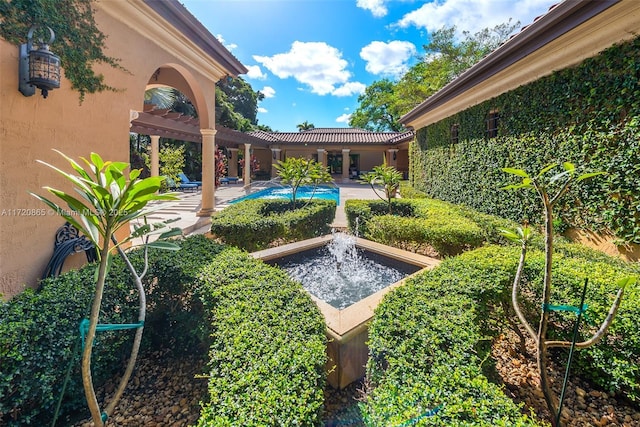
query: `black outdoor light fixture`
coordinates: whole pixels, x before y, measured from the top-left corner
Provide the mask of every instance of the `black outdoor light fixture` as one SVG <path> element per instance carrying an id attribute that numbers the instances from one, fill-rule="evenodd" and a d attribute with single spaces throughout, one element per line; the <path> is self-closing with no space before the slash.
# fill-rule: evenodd
<path id="1" fill-rule="evenodd" d="M 49 50 L 49 46 L 55 39 L 55 33 L 50 27 L 46 27 L 50 33 L 50 41 L 47 43 L 40 39 L 35 47 L 32 42 L 33 33 L 38 26 L 32 26 L 29 30 L 27 37 L 27 43 L 20 45 L 19 56 L 19 91 L 25 96 L 31 96 L 35 94 L 35 88 L 41 89 L 42 97 L 47 98 L 49 90 L 55 89 L 60 87 L 60 58 L 54 54 Z"/>

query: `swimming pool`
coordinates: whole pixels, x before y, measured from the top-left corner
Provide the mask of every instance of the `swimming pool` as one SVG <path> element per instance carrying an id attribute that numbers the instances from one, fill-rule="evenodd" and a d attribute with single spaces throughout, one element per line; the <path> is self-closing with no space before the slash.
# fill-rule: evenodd
<path id="1" fill-rule="evenodd" d="M 339 204 L 339 187 L 321 186 L 315 187 L 315 194 L 313 186 L 302 186 L 298 188 L 297 195 L 297 199 L 307 199 L 313 197 L 313 198 L 334 200 L 338 206 Z M 246 200 L 257 199 L 265 199 L 286 198 L 291 200 L 292 196 L 292 192 L 291 187 L 270 187 L 230 201 L 231 204 Z"/>

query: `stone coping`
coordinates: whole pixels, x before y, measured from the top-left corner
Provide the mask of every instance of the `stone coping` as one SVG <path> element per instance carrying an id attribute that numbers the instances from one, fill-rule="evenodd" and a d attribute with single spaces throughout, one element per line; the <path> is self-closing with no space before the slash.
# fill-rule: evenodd
<path id="1" fill-rule="evenodd" d="M 441 262 L 437 259 L 394 248 L 361 238 L 356 238 L 356 247 L 394 259 L 421 267 L 419 271 L 341 310 L 338 309 L 310 294 L 312 298 L 324 316 L 328 329 L 329 334 L 338 341 L 349 341 L 349 336 L 356 335 L 366 329 L 368 322 L 373 316 L 375 309 L 386 294 L 404 283 L 407 279 L 428 269 L 432 269 Z M 267 261 L 326 245 L 333 239 L 332 234 L 255 252 L 250 254 L 255 258 Z"/>

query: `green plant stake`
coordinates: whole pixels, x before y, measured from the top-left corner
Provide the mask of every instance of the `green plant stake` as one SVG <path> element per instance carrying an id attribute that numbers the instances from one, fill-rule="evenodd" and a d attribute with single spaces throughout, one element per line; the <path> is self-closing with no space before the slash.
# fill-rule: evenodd
<path id="1" fill-rule="evenodd" d="M 146 314 L 146 299 L 141 280 L 147 270 L 147 260 L 146 249 L 150 247 L 173 250 L 177 250 L 178 246 L 172 243 L 160 240 L 151 243 L 147 240 L 151 234 L 160 234 L 159 240 L 179 234 L 181 230 L 175 229 L 162 233 L 165 223 L 149 225 L 145 220 L 144 225 L 135 227 L 135 232 L 120 242 L 116 242 L 114 236 L 117 231 L 131 222 L 148 214 L 151 210 L 143 210 L 151 200 L 177 200 L 174 193 L 157 194 L 164 177 L 152 177 L 138 180 L 141 170 L 134 169 L 126 176 L 125 170 L 129 167 L 128 163 L 104 161 L 97 153 L 91 153 L 89 160 L 82 158 L 87 167 L 87 171 L 79 164 L 59 151 L 55 150 L 66 159 L 77 174 L 69 173 L 47 163 L 38 161 L 59 173 L 73 185 L 80 198 L 75 197 L 63 191 L 48 187 L 43 188 L 65 202 L 66 208 L 42 196 L 30 193 L 35 197 L 45 203 L 89 238 L 98 250 L 99 263 L 96 270 L 96 288 L 93 301 L 82 354 L 82 378 L 87 401 L 95 427 L 102 427 L 109 416 L 113 411 L 122 395 L 134 368 L 141 342 L 144 322 Z M 113 250 L 117 250 L 135 280 L 136 286 L 139 296 L 139 311 L 135 337 L 127 367 L 113 398 L 104 411 L 100 410 L 93 384 L 91 369 L 91 361 L 92 349 L 98 324 L 105 281 Z M 121 246 L 135 238 L 146 236 L 145 245 L 145 265 L 142 273 L 138 274 L 123 250 Z"/>
<path id="2" fill-rule="evenodd" d="M 561 391 L 556 419 L 556 424 L 560 426 L 560 420 L 562 411 L 566 388 L 570 371 L 571 364 L 579 330 L 579 325 L 583 314 L 586 309 L 584 304 L 588 283 L 588 279 L 586 277 L 577 313 L 577 317 L 574 328 L 571 345 L 568 357 L 567 365 Z"/>
<path id="3" fill-rule="evenodd" d="M 605 336 L 613 320 L 620 305 L 626 286 L 636 282 L 636 278 L 628 277 L 618 281 L 619 290 L 607 316 L 596 333 L 587 341 L 576 343 L 565 341 L 551 341 L 547 339 L 550 308 L 550 298 L 552 287 L 553 236 L 553 208 L 561 197 L 566 193 L 573 182 L 578 182 L 603 174 L 603 172 L 586 173 L 576 177 L 576 168 L 572 163 L 566 162 L 562 165 L 563 171 L 548 177 L 548 173 L 559 165 L 551 164 L 543 168 L 537 175 L 532 177 L 525 170 L 503 167 L 503 171 L 521 178 L 520 183 L 507 186 L 503 189 L 534 189 L 542 202 L 544 211 L 545 255 L 545 265 L 543 282 L 542 305 L 542 310 L 537 333 L 525 317 L 520 308 L 517 300 L 518 290 L 525 264 L 527 244 L 530 238 L 530 229 L 526 226 L 514 231 L 504 230 L 503 235 L 507 238 L 521 244 L 521 254 L 512 289 L 512 305 L 519 320 L 536 344 L 537 350 L 537 364 L 541 387 L 547 406 L 552 414 L 558 414 L 558 404 L 557 399 L 552 393 L 547 372 L 548 349 L 554 347 L 564 347 L 587 348 L 596 344 Z M 559 420 L 554 417 L 551 422 L 554 427 L 560 426 Z"/>

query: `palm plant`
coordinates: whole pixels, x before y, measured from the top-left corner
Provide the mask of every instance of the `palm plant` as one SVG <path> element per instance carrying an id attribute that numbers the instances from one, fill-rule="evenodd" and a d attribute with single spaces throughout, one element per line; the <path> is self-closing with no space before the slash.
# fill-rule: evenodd
<path id="1" fill-rule="evenodd" d="M 360 183 L 369 184 L 377 196 L 382 200 L 386 201 L 388 205 L 388 212 L 392 213 L 392 200 L 395 196 L 396 192 L 399 187 L 402 178 L 402 174 L 393 167 L 385 164 L 376 166 L 369 172 L 361 176 Z M 384 196 L 379 192 L 380 185 L 382 188 Z"/>
<path id="2" fill-rule="evenodd" d="M 333 179 L 324 165 L 313 160 L 291 157 L 283 161 L 279 161 L 275 166 L 282 183 L 292 186 L 292 203 L 294 210 L 296 206 L 297 194 L 299 187 L 309 185 L 314 185 L 314 194 L 318 184 L 332 182 Z M 313 198 L 313 194 L 309 200 Z"/>
<path id="3" fill-rule="evenodd" d="M 151 177 L 139 180 L 141 170 L 135 169 L 126 174 L 128 163 L 104 161 L 97 153 L 92 153 L 89 160 L 82 158 L 86 165 L 86 169 L 72 159 L 59 152 L 68 162 L 76 174 L 66 172 L 45 162 L 39 161 L 57 172 L 73 185 L 79 198 L 60 190 L 49 187 L 43 187 L 62 201 L 62 205 L 42 196 L 30 193 L 46 204 L 80 231 L 98 248 L 98 265 L 96 269 L 96 286 L 88 324 L 84 320 L 81 325 L 86 331 L 82 356 L 82 377 L 85 394 L 94 424 L 101 427 L 115 408 L 132 374 L 140 347 L 144 322 L 146 314 L 146 299 L 141 280 L 147 271 L 146 259 L 146 249 L 151 246 L 164 249 L 177 250 L 177 245 L 161 240 L 181 233 L 178 228 L 162 234 L 162 229 L 166 224 L 147 224 L 146 220 L 127 238 L 119 242 L 115 238 L 116 232 L 135 220 L 144 217 L 151 210 L 144 210 L 148 202 L 156 200 L 177 200 L 175 193 L 157 194 L 164 177 Z M 108 266 L 115 250 L 120 254 L 134 279 L 139 298 L 138 323 L 133 325 L 107 325 L 120 329 L 131 326 L 137 329 L 128 364 L 113 398 L 104 411 L 100 411 L 92 381 L 91 366 L 92 349 L 97 329 Z M 145 265 L 142 273 L 138 274 L 121 247 L 135 238 L 145 236 Z M 150 243 L 148 239 L 150 234 L 160 234 L 160 240 Z"/>
<path id="4" fill-rule="evenodd" d="M 314 129 L 316 127 L 312 124 L 305 120 L 304 122 L 297 125 L 295 126 L 298 128 L 299 132 L 302 132 L 308 130 Z"/>

